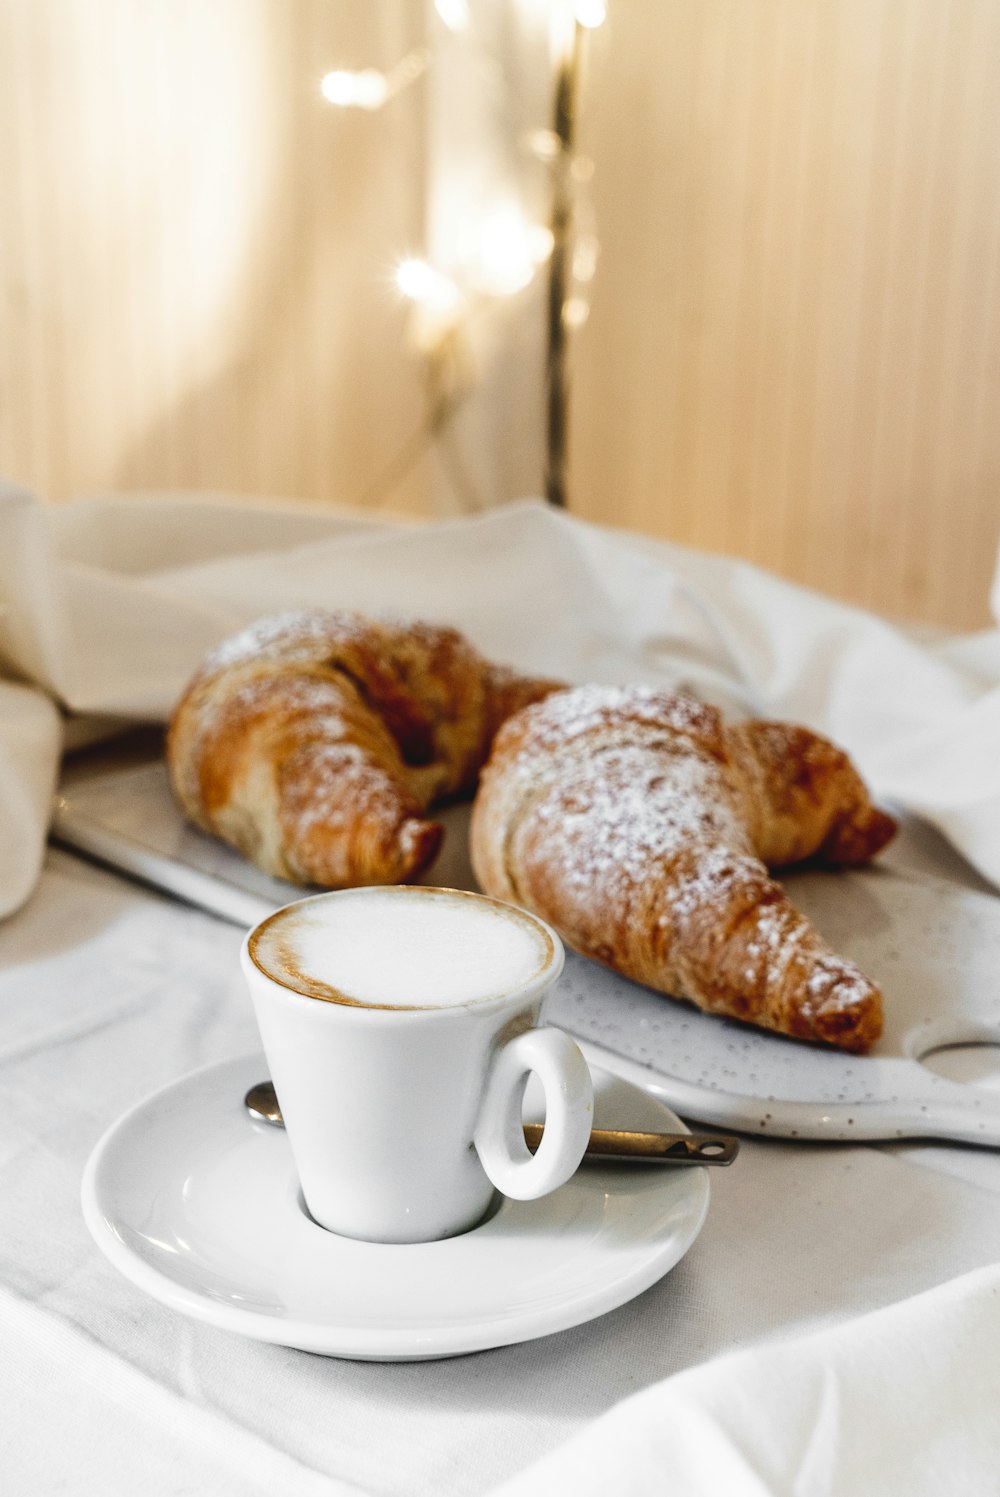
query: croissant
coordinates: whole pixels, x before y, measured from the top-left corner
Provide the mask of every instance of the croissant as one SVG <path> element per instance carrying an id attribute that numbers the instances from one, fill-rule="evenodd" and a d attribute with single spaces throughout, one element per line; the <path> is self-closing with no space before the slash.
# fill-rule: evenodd
<path id="1" fill-rule="evenodd" d="M 892 818 L 875 808 L 846 754 L 805 728 L 762 720 L 726 727 L 718 711 L 687 696 L 642 687 L 585 687 L 554 695 L 514 716 L 497 735 L 473 805 L 471 862 L 484 891 L 542 915 L 576 949 L 653 988 L 691 1000 L 700 1008 L 794 1036 L 862 1052 L 882 1030 L 882 993 L 856 966 L 832 953 L 766 870 L 812 857 L 835 867 L 864 863 L 883 847 L 896 831 Z"/>
<path id="2" fill-rule="evenodd" d="M 314 611 L 263 619 L 217 647 L 190 682 L 171 717 L 166 752 L 172 787 L 183 810 L 198 826 L 230 843 L 267 872 L 297 882 L 331 887 L 402 882 L 417 876 L 436 856 L 443 834 L 440 826 L 424 816 L 431 801 L 467 790 L 474 783 L 499 724 L 514 711 L 556 689 L 556 683 L 527 678 L 484 660 L 456 630 L 431 624 L 381 621 L 350 613 Z"/>

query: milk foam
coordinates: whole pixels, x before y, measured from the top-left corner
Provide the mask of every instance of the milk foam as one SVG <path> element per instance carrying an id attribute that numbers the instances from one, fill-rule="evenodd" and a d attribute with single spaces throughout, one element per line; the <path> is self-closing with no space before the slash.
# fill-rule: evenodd
<path id="1" fill-rule="evenodd" d="M 256 938 L 253 950 L 257 964 L 279 981 L 311 996 L 381 1007 L 453 1007 L 499 996 L 531 981 L 552 962 L 552 948 L 547 934 L 530 919 L 507 913 L 485 900 L 405 889 L 353 890 L 349 894 L 311 900 L 268 922 Z"/>

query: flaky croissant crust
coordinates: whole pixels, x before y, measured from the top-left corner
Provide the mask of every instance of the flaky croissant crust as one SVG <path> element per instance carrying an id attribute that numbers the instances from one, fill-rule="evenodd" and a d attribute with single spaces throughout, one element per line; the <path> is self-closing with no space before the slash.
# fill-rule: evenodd
<path id="1" fill-rule="evenodd" d="M 167 738 L 167 761 L 174 793 L 186 814 L 201 828 L 228 841 L 267 872 L 296 882 L 327 887 L 403 882 L 418 875 L 436 856 L 443 830 L 424 815 L 432 801 L 464 791 L 474 783 L 498 726 L 511 712 L 553 690 L 556 683 L 533 680 L 485 660 L 456 630 L 428 623 L 374 618 L 348 612 L 311 610 L 259 621 L 213 650 L 187 688 L 172 715 Z"/>
<path id="2" fill-rule="evenodd" d="M 862 864 L 892 837 L 896 824 L 874 806 L 847 756 L 823 738 L 795 725 L 757 721 L 726 727 L 719 712 L 690 697 L 642 687 L 586 687 L 556 695 L 515 715 L 498 733 L 474 803 L 471 838 L 472 865 L 485 892 L 525 906 L 549 921 L 574 948 L 639 981 L 717 1012 L 799 1037 L 863 1051 L 882 1033 L 882 999 L 878 988 L 855 967 L 829 950 L 766 870 L 812 857 L 831 865 Z"/>

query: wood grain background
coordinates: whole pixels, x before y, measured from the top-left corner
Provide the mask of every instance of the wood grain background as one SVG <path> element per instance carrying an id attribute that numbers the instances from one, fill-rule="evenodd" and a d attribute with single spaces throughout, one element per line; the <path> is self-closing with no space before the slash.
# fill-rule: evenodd
<path id="1" fill-rule="evenodd" d="M 607 28 L 597 34 L 587 126 L 603 251 L 592 318 L 578 347 L 575 497 L 582 512 L 756 560 L 812 585 L 898 615 L 969 625 L 983 623 L 1000 526 L 1000 7 L 992 0 L 705 0 L 635 0 L 611 7 Z"/>
<path id="2" fill-rule="evenodd" d="M 0 470 L 50 498 L 134 488 L 204 488 L 358 502 L 378 483 L 389 452 L 424 418 L 419 382 L 404 346 L 404 312 L 391 284 L 395 260 L 422 243 L 425 161 L 419 89 L 379 115 L 333 110 L 320 96 L 321 75 L 335 66 L 389 66 L 423 34 L 421 9 L 401 0 L 344 5 L 322 0 L 0 0 Z M 426 502 L 426 482 L 418 467 L 391 495 L 396 507 L 418 508 Z"/>
<path id="3" fill-rule="evenodd" d="M 1000 524 L 1000 5 L 994 0 L 610 0 L 608 23 L 593 36 L 581 124 L 602 248 L 589 323 L 575 336 L 571 506 L 587 517 L 750 558 L 807 583 L 893 614 L 964 626 L 983 625 Z M 318 78 L 333 65 L 389 65 L 421 36 L 427 17 L 404 0 L 332 5 L 317 0 L 0 0 L 0 470 L 51 498 L 130 487 L 229 489 L 433 512 L 447 504 L 423 459 L 396 481 L 390 462 L 422 420 L 421 382 L 390 281 L 394 259 L 422 246 L 426 179 L 425 90 L 419 85 L 376 116 L 331 111 L 317 95 Z"/>

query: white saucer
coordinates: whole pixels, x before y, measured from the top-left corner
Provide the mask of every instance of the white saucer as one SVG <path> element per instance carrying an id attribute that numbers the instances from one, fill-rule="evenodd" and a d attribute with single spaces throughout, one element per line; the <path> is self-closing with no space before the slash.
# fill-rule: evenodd
<path id="1" fill-rule="evenodd" d="M 341 1238 L 316 1226 L 301 1207 L 297 1180 L 284 1131 L 249 1120 L 242 1103 L 248 1087 L 268 1075 L 264 1057 L 255 1054 L 196 1072 L 147 1098 L 113 1125 L 94 1150 L 83 1177 L 82 1204 L 87 1225 L 104 1254 L 133 1283 L 167 1305 L 201 1321 L 268 1342 L 351 1359 L 395 1361 L 442 1357 L 515 1343 L 573 1327 L 621 1305 L 654 1283 L 679 1261 L 698 1235 L 708 1209 L 709 1189 L 706 1169 L 586 1163 L 569 1183 L 541 1201 L 502 1201 L 494 1216 L 469 1233 L 442 1242 L 409 1246 L 368 1244 Z M 667 1107 L 606 1072 L 596 1071 L 594 1126 L 678 1131 L 684 1127 Z"/>

